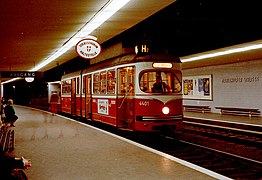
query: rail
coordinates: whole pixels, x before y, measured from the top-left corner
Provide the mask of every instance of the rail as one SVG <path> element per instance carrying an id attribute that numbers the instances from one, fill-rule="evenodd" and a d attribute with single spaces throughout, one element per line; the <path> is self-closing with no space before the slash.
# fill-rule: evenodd
<path id="1" fill-rule="evenodd" d="M 220 109 L 220 113 L 221 115 L 223 114 L 238 115 L 247 115 L 251 118 L 253 116 L 259 116 L 260 114 L 260 112 L 258 108 L 247 108 L 231 107 L 215 107 L 216 109 Z"/>
<path id="2" fill-rule="evenodd" d="M 212 109 L 208 106 L 204 105 L 183 105 L 183 107 L 184 111 L 188 111 L 199 112 L 205 113 L 206 112 L 210 112 L 211 110 Z"/>

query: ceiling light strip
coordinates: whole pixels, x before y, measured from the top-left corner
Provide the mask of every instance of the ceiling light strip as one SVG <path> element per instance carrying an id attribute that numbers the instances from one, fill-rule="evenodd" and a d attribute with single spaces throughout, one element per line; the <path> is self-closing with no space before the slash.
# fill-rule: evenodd
<path id="1" fill-rule="evenodd" d="M 57 51 L 43 62 L 39 64 L 30 70 L 28 71 L 36 71 L 40 69 L 50 63 L 63 54 L 78 43 L 81 39 L 87 36 L 91 33 L 107 20 L 120 9 L 127 4 L 130 0 L 110 0 L 85 26 L 68 41 L 66 42 L 64 46 Z"/>
<path id="2" fill-rule="evenodd" d="M 262 48 L 262 44 L 255 44 L 257 45 L 253 45 L 237 48 L 235 48 L 231 49 L 218 52 L 212 53 L 207 54 L 193 57 L 189 58 L 181 58 L 181 62 L 183 63 L 188 62 L 200 60 L 208 58 L 210 58 L 224 55 L 236 53 L 246 51 L 257 49 L 258 49 Z"/>
<path id="3" fill-rule="evenodd" d="M 17 78 L 13 78 L 9 80 L 2 82 L 1 81 L 1 85 L 4 84 L 9 83 L 15 81 L 22 78 L 18 77 Z"/>
<path id="4" fill-rule="evenodd" d="M 84 38 L 96 29 L 108 19 L 120 9 L 130 1 L 131 0 L 111 0 L 87 23 L 87 25 L 82 28 L 76 35 L 79 38 Z"/>

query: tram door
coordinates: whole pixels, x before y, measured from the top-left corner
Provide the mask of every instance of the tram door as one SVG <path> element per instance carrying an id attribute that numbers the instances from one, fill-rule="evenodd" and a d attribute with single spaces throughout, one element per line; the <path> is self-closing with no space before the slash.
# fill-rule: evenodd
<path id="1" fill-rule="evenodd" d="M 91 75 L 87 75 L 84 80 L 85 82 L 85 115 L 86 119 L 87 119 L 91 120 L 91 103 L 92 105 L 91 100 Z"/>
<path id="2" fill-rule="evenodd" d="M 129 66 L 131 67 L 126 67 L 118 69 L 118 74 L 117 101 L 117 126 L 129 129 L 133 129 L 134 125 L 134 96 L 135 88 L 134 90 L 135 84 L 134 79 L 135 71 L 135 67 L 133 66 Z"/>
<path id="3" fill-rule="evenodd" d="M 72 79 L 71 88 L 71 115 L 76 115 L 76 78 L 74 78 Z"/>

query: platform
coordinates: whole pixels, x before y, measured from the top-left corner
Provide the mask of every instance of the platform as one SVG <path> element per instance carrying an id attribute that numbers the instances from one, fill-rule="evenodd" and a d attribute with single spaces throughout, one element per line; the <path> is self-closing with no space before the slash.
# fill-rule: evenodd
<path id="1" fill-rule="evenodd" d="M 55 180 L 60 179 L 67 180 L 71 180 L 75 179 L 80 180 L 92 179 L 97 180 L 111 180 L 144 179 L 156 180 L 163 179 L 167 180 L 180 179 L 228 179 L 223 176 L 195 165 L 165 154 L 159 152 L 141 145 L 117 136 L 92 127 L 88 125 L 57 115 L 53 115 L 45 111 L 18 106 L 14 107 L 19 118 L 15 128 L 15 150 L 12 152 L 17 156 L 23 156 L 32 160 L 32 167 L 25 171 L 30 180 Z"/>

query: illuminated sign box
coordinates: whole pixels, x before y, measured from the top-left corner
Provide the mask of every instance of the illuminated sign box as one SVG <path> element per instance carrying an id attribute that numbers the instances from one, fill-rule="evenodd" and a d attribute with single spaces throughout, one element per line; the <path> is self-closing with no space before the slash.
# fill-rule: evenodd
<path id="1" fill-rule="evenodd" d="M 96 41 L 92 39 L 84 39 L 80 41 L 79 41 L 76 46 L 75 49 L 78 55 L 83 58 L 87 59 L 91 59 L 96 57 L 100 54 L 101 50 L 101 48 L 100 44 Z"/>
<path id="2" fill-rule="evenodd" d="M 172 68 L 172 63 L 153 63 L 153 67 L 156 68 Z"/>

